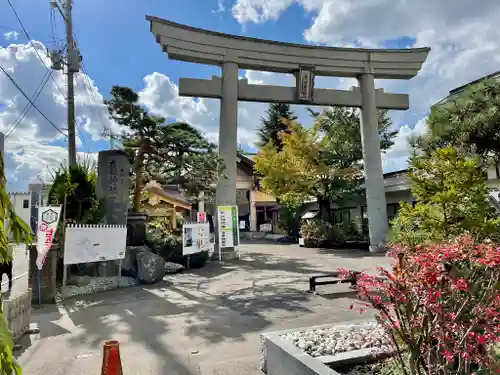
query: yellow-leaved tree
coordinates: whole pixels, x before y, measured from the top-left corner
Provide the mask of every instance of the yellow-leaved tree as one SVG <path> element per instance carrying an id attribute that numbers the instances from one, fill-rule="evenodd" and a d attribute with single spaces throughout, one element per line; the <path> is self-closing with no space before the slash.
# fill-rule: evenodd
<path id="1" fill-rule="evenodd" d="M 30 227 L 25 223 L 15 214 L 12 203 L 10 202 L 6 188 L 6 182 L 3 159 L 3 156 L 0 152 L 0 262 L 4 262 L 12 260 L 8 250 L 9 245 L 8 234 L 11 234 L 13 242 L 18 243 L 24 242 L 28 247 L 32 241 Z M 13 339 L 3 312 L 2 300 L 0 296 L 0 375 L 21 375 L 22 371 L 20 367 L 16 362 L 13 356 Z M 6 228 L 6 221 L 8 224 Z"/>
<path id="2" fill-rule="evenodd" d="M 299 202 L 316 197 L 319 206 L 321 219 L 330 220 L 330 202 L 338 202 L 358 192 L 362 178 L 363 169 L 361 140 L 359 128 L 360 121 L 358 111 L 354 109 L 337 107 L 324 109 L 320 113 L 310 112 L 316 120 L 311 128 L 306 128 L 294 121 L 287 120 L 288 130 L 280 133 L 282 147 L 279 151 L 272 142 L 262 147 L 255 158 L 255 169 L 260 178 L 260 185 L 262 189 L 282 201 Z M 381 142 L 381 149 L 386 150 L 393 144 L 392 139 L 396 133 L 389 131 L 391 122 L 386 111 L 379 111 L 379 131 Z"/>

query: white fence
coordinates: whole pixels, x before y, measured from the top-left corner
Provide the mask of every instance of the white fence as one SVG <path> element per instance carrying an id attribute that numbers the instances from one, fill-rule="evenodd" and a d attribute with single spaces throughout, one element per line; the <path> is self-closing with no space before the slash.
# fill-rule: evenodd
<path id="1" fill-rule="evenodd" d="M 7 299 L 3 300 L 3 312 L 8 324 L 8 326 L 12 334 L 14 341 L 16 341 L 22 337 L 29 330 L 31 315 L 31 304 L 32 292 L 30 288 L 22 294 L 12 299 Z"/>

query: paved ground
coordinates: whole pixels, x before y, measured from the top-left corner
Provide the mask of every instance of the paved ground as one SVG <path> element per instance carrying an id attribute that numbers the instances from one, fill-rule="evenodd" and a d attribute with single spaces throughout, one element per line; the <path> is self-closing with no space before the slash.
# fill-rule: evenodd
<path id="1" fill-rule="evenodd" d="M 32 321 L 40 328 L 40 336 L 20 357 L 24 375 L 87 375 L 100 373 L 102 342 L 109 339 L 119 339 L 124 374 L 129 375 L 216 375 L 261 375 L 260 369 L 259 332 L 301 327 L 351 319 L 360 319 L 359 314 L 350 310 L 352 292 L 345 286 L 324 287 L 321 297 L 306 293 L 308 276 L 340 267 L 369 270 L 389 262 L 387 258 L 366 254 L 342 252 L 330 253 L 321 250 L 300 248 L 295 245 L 281 245 L 262 243 L 242 245 L 242 260 L 219 264 L 214 262 L 199 270 L 166 277 L 162 283 L 147 287 L 137 287 L 110 292 L 83 299 L 67 301 L 59 307 L 35 310 Z"/>
<path id="2" fill-rule="evenodd" d="M 4 275 L 1 281 L 1 285 L 2 297 L 6 298 L 13 297 L 27 290 L 28 286 L 29 257 L 26 253 L 26 249 L 25 245 L 15 245 L 13 252 L 14 261 L 13 270 L 13 286 L 12 290 L 8 293 L 8 279 L 6 275 Z"/>

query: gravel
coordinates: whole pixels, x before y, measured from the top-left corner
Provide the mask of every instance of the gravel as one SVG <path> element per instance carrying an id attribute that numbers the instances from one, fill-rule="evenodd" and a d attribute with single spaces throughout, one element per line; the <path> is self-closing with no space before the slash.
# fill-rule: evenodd
<path id="1" fill-rule="evenodd" d="M 372 348 L 384 352 L 391 351 L 390 342 L 382 326 L 375 322 L 366 322 L 368 323 L 355 324 L 340 326 L 334 326 L 330 328 L 309 329 L 304 331 L 290 333 L 280 336 L 286 340 L 291 340 L 299 348 L 314 357 L 336 354 L 355 350 Z"/>
<path id="2" fill-rule="evenodd" d="M 66 298 L 86 295 L 118 288 L 133 286 L 139 284 L 135 278 L 125 277 L 119 277 L 115 276 L 113 277 L 93 277 L 87 285 L 72 285 L 66 286 L 62 292 L 62 296 Z"/>

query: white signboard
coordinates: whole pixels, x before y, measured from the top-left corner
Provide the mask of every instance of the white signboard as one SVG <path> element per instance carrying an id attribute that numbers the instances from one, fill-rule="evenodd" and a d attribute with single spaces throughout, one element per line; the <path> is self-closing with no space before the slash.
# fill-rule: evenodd
<path id="1" fill-rule="evenodd" d="M 123 259 L 125 256 L 126 247 L 127 227 L 123 225 L 82 225 L 76 224 L 74 225 L 68 225 L 65 232 L 64 265 L 87 263 Z"/>
<path id="2" fill-rule="evenodd" d="M 239 246 L 239 233 L 238 210 L 237 206 L 217 206 L 218 218 L 217 222 L 218 224 L 218 229 L 219 247 L 223 248 Z"/>
<path id="3" fill-rule="evenodd" d="M 183 255 L 189 255 L 200 252 L 205 251 L 211 251 L 214 245 L 210 241 L 210 237 L 209 224 L 205 223 L 204 224 L 198 223 L 189 223 L 183 225 L 182 234 L 182 243 Z"/>
<path id="4" fill-rule="evenodd" d="M 36 264 L 38 269 L 41 270 L 45 261 L 47 255 L 52 245 L 54 236 L 56 232 L 61 213 L 62 206 L 54 206 L 52 207 L 39 207 L 38 212 L 37 242 L 37 257 Z"/>
<path id="5" fill-rule="evenodd" d="M 272 232 L 272 224 L 268 223 L 264 223 L 266 224 L 261 224 L 260 227 L 260 231 L 263 232 Z"/>

